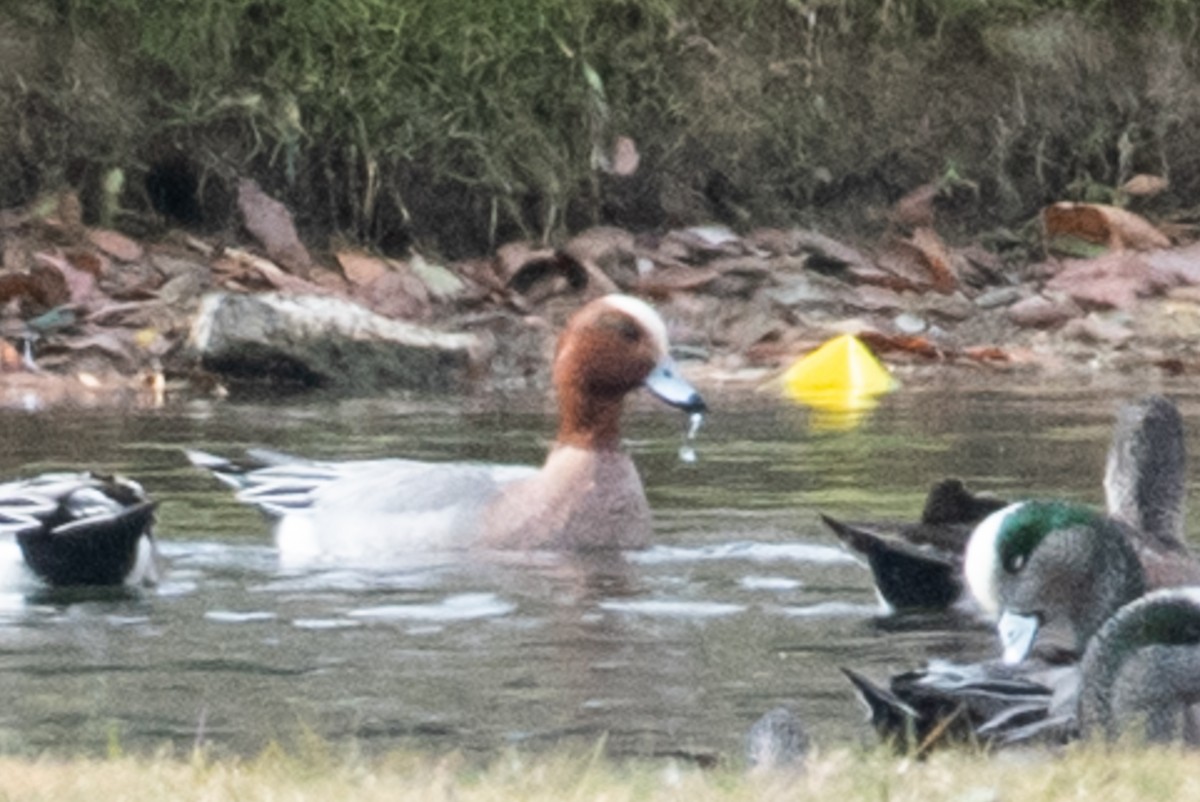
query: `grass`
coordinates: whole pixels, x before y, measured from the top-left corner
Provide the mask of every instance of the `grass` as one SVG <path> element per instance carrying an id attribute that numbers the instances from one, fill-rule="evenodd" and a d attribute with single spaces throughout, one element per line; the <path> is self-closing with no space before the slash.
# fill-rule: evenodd
<path id="1" fill-rule="evenodd" d="M 29 800 L 130 802 L 170 800 L 307 800 L 368 802 L 405 800 L 471 802 L 497 800 L 603 800 L 607 802 L 630 800 L 837 800 L 841 802 L 977 802 L 1078 800 L 1167 800 L 1200 798 L 1200 775 L 1195 754 L 1176 750 L 1105 750 L 1089 747 L 1071 749 L 1064 755 L 943 753 L 921 763 L 897 758 L 881 750 L 865 752 L 841 748 L 811 758 L 804 773 L 745 774 L 739 767 L 704 770 L 663 760 L 617 762 L 595 754 L 506 755 L 480 767 L 454 755 L 442 757 L 403 753 L 372 759 L 334 756 L 322 749 L 301 756 L 272 750 L 253 760 L 119 756 L 106 759 L 0 758 L 0 799 L 13 802 Z"/>
<path id="2" fill-rule="evenodd" d="M 341 233 L 378 244 L 429 243 L 454 257 L 519 236 L 553 239 L 597 221 L 642 228 L 717 220 L 746 225 L 807 221 L 815 214 L 854 227 L 914 187 L 953 173 L 979 189 L 973 209 L 994 219 L 1024 219 L 1049 199 L 1104 197 L 1135 171 L 1169 175 L 1177 205 L 1200 192 L 1199 6 L 1191 0 L 820 0 L 647 0 L 314 0 L 300 4 L 276 0 L 32 0 L 0 10 L 0 209 L 68 183 L 98 203 L 105 175 L 125 175 L 124 209 L 141 211 L 182 186 L 178 216 L 219 228 L 238 224 L 230 202 L 235 177 L 252 176 L 297 212 L 305 231 Z M 613 178 L 599 168 L 617 136 L 635 138 L 643 166 L 633 178 Z"/>

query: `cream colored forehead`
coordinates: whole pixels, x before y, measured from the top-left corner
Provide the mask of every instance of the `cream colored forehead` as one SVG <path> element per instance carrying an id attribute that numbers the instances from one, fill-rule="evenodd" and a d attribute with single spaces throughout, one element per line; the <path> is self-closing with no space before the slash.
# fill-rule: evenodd
<path id="1" fill-rule="evenodd" d="M 626 314 L 635 320 L 647 333 L 655 343 L 660 353 L 664 354 L 668 353 L 668 340 L 666 326 L 659 314 L 649 305 L 643 301 L 632 296 L 617 294 L 604 296 L 603 303 Z"/>
<path id="2" fill-rule="evenodd" d="M 996 577 L 999 570 L 997 550 L 997 542 L 1002 528 L 1007 518 L 1022 506 L 1024 502 L 1017 502 L 992 513 L 976 526 L 968 541 L 963 568 L 968 587 L 978 603 L 989 615 L 998 615 L 1000 603 Z"/>

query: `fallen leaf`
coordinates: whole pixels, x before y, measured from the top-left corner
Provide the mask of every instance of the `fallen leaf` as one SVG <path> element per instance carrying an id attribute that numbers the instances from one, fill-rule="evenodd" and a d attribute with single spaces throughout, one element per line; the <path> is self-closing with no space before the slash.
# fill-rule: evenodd
<path id="1" fill-rule="evenodd" d="M 588 270 L 578 261 L 566 254 L 550 248 L 533 249 L 526 242 L 513 242 L 498 248 L 495 255 L 495 268 L 507 287 L 520 295 L 530 295 L 537 288 L 537 295 L 542 298 L 568 291 L 579 291 L 588 286 L 591 276 Z"/>
<path id="2" fill-rule="evenodd" d="M 360 251 L 352 250 L 345 250 L 336 252 L 335 257 L 342 269 L 345 276 L 353 285 L 360 286 L 369 285 L 390 270 L 387 263 L 382 259 Z"/>
<path id="3" fill-rule="evenodd" d="M 6 340 L 0 338 L 0 372 L 8 373 L 21 371 L 25 369 L 25 365 L 20 352 L 16 347 Z"/>
<path id="4" fill-rule="evenodd" d="M 73 249 L 66 251 L 63 255 L 70 265 L 95 277 L 99 278 L 105 271 L 107 260 L 102 256 L 94 252 L 86 250 Z"/>
<path id="5" fill-rule="evenodd" d="M 63 255 L 57 253 L 38 252 L 33 255 L 39 265 L 57 270 L 64 280 L 68 291 L 68 298 L 61 302 L 69 302 L 86 308 L 90 304 L 94 301 L 99 294 L 94 274 L 76 267 Z"/>
<path id="6" fill-rule="evenodd" d="M 1114 250 L 1126 249 L 1143 250 L 1170 247 L 1170 239 L 1140 215 L 1118 207 L 1102 204 L 1058 202 L 1043 209 L 1042 219 L 1045 236 L 1049 242 L 1058 237 L 1072 237 L 1103 245 Z"/>
<path id="7" fill-rule="evenodd" d="M 11 300 L 32 297 L 36 295 L 38 289 L 32 276 L 25 273 L 5 273 L 0 275 L 0 303 L 6 303 Z"/>
<path id="8" fill-rule="evenodd" d="M 463 279 L 442 265 L 434 264 L 427 261 L 419 254 L 414 254 L 407 264 L 408 268 L 423 282 L 432 297 L 441 300 L 448 300 L 462 295 L 466 289 L 466 284 Z"/>
<path id="9" fill-rule="evenodd" d="M 640 156 L 636 144 L 632 138 L 625 136 L 619 136 L 614 143 L 611 161 L 611 172 L 618 176 L 630 176 L 636 172 L 640 164 Z"/>
<path id="10" fill-rule="evenodd" d="M 1134 175 L 1119 188 L 1127 195 L 1138 197 L 1150 197 L 1165 191 L 1169 186 L 1169 180 L 1165 177 L 1142 173 Z"/>
<path id="11" fill-rule="evenodd" d="M 88 240 L 96 247 L 113 258 L 125 262 L 134 262 L 140 260 L 144 254 L 144 250 L 139 243 L 117 232 L 106 229 L 89 229 L 87 233 Z"/>
<path id="12" fill-rule="evenodd" d="M 691 267 L 679 265 L 658 268 L 639 278 L 636 284 L 638 291 L 659 297 L 674 291 L 696 290 L 709 284 L 721 276 L 721 272 L 711 267 Z"/>
<path id="13" fill-rule="evenodd" d="M 1038 295 L 1034 295 L 1019 301 L 1007 307 L 1005 314 L 1011 322 L 1022 327 L 1033 328 L 1052 328 L 1062 325 L 1068 320 L 1082 314 L 1082 310 L 1074 303 L 1054 300 Z"/>
<path id="14" fill-rule="evenodd" d="M 945 355 L 942 350 L 928 338 L 916 335 L 889 335 L 875 331 L 868 330 L 860 333 L 857 337 L 874 352 L 878 355 L 886 353 L 905 353 L 929 359 L 942 359 Z"/>
<path id="15" fill-rule="evenodd" d="M 224 253 L 227 258 L 250 269 L 263 279 L 274 289 L 301 294 L 330 295 L 329 291 L 314 283 L 288 273 L 271 261 L 237 248 L 227 248 Z"/>
<path id="16" fill-rule="evenodd" d="M 238 184 L 238 207 L 242 214 L 245 227 L 260 243 L 266 251 L 268 257 L 289 271 L 306 279 L 312 266 L 311 257 L 298 236 L 292 216 L 284 204 L 264 193 L 253 179 L 241 179 Z"/>
<path id="17" fill-rule="evenodd" d="M 895 289 L 912 289 L 921 290 L 932 289 L 943 294 L 949 294 L 957 288 L 958 280 L 951 263 L 951 257 L 940 237 L 929 227 L 920 227 L 915 229 L 911 238 L 894 237 L 889 240 L 878 260 L 879 267 L 906 283 L 909 287 L 891 287 Z"/>
<path id="18" fill-rule="evenodd" d="M 891 214 L 893 222 L 910 227 L 929 227 L 933 225 L 935 214 L 934 202 L 938 193 L 938 186 L 932 183 L 928 183 L 911 190 L 898 200 L 893 207 Z"/>
<path id="19" fill-rule="evenodd" d="M 355 297 L 372 310 L 389 318 L 419 321 L 430 319 L 432 309 L 427 288 L 421 280 L 408 269 L 383 273 L 377 279 L 366 286 L 358 288 Z"/>
<path id="20" fill-rule="evenodd" d="M 1012 357 L 1010 353 L 1004 349 L 998 346 L 971 346 L 962 349 L 961 353 L 966 358 L 980 362 L 1008 362 L 1012 361 Z"/>

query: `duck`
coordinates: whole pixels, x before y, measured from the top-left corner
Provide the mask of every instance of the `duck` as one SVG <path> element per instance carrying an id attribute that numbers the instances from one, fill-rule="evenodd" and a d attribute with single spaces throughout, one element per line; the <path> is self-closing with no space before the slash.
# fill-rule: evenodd
<path id="1" fill-rule="evenodd" d="M 1125 405 L 1119 413 L 1106 469 L 1106 511 L 1058 500 L 1020 501 L 989 514 L 970 535 L 964 561 L 964 574 L 971 597 L 995 621 L 1002 648 L 1001 658 L 965 666 L 935 659 L 926 668 L 893 676 L 885 689 L 857 672 L 845 670 L 881 735 L 906 748 L 927 748 L 936 742 L 958 740 L 1005 744 L 1041 740 L 1060 742 L 1080 734 L 1079 704 L 1094 680 L 1080 667 L 1105 626 L 1148 592 L 1188 584 L 1198 573 L 1182 537 L 1186 466 L 1182 422 L 1173 403 L 1161 396 L 1149 396 Z M 1064 636 L 1066 642 L 1041 642 L 1038 637 L 1048 630 Z M 1129 723 L 1120 715 L 1106 727 L 1128 729 Z"/>
<path id="2" fill-rule="evenodd" d="M 1107 456 L 1103 484 L 1108 517 L 1122 524 L 1145 570 L 1149 589 L 1200 583 L 1200 564 L 1193 558 L 1185 542 L 1187 459 L 1182 417 L 1172 400 L 1156 393 L 1127 402 L 1118 411 Z M 1007 506 L 1008 502 L 989 495 L 971 493 L 959 479 L 946 479 L 932 487 L 919 522 L 905 525 L 848 524 L 821 513 L 821 520 L 851 549 L 866 557 L 878 593 L 888 607 L 895 611 L 961 609 L 972 613 L 979 612 L 962 576 L 966 545 L 983 518 Z"/>
<path id="3" fill-rule="evenodd" d="M 1101 625 L 1124 604 L 1142 595 L 1147 589 L 1145 573 L 1133 542 L 1139 539 L 1128 526 L 1086 505 L 1055 500 L 1017 502 L 991 515 L 976 528 L 968 545 L 964 570 L 971 593 L 988 616 L 995 621 L 1006 664 L 1018 664 L 1029 655 L 1041 630 L 1058 627 L 1071 639 L 1068 648 L 1080 654 Z"/>
<path id="4" fill-rule="evenodd" d="M 1190 746 L 1200 746 L 1200 585 L 1158 589 L 1124 606 L 1105 623 L 1089 644 L 1081 662 L 1077 714 L 1080 737 L 1110 742 L 1129 737 L 1148 743 L 1182 742 Z"/>
<path id="5" fill-rule="evenodd" d="M 1119 409 L 1106 464 L 1104 486 L 1108 516 L 1124 525 L 1145 572 L 1148 588 L 1153 589 L 1200 583 L 1200 566 L 1186 543 L 1185 530 L 1187 482 L 1187 458 L 1184 425 L 1177 406 L 1167 397 L 1155 393 L 1127 403 Z"/>
<path id="6" fill-rule="evenodd" d="M 46 584 L 52 587 L 102 586 L 146 586 L 155 584 L 161 579 L 161 565 L 153 530 L 156 505 L 137 482 L 126 478 L 90 472 L 56 472 L 0 484 L 0 534 L 14 536 L 27 567 Z"/>
<path id="7" fill-rule="evenodd" d="M 958 606 L 963 601 L 962 555 L 974 526 L 990 513 L 1006 505 L 1004 500 L 971 492 L 961 479 L 950 477 L 937 482 L 930 489 L 920 519 L 912 524 L 849 523 L 818 512 L 820 519 L 846 547 L 866 558 L 878 595 L 891 611 L 923 610 L 928 611 L 943 610 Z"/>
<path id="8" fill-rule="evenodd" d="M 1079 691 L 1078 659 L 1106 621 L 1126 604 L 1144 595 L 1144 573 L 1124 525 L 1085 505 L 1060 501 L 1028 501 L 1012 504 L 986 518 L 973 533 L 967 549 L 966 574 L 969 589 L 983 610 L 995 617 L 1003 651 L 1001 658 L 966 664 L 934 659 L 923 668 L 894 675 L 883 688 L 855 670 L 842 669 L 867 707 L 876 731 L 903 750 L 922 752 L 942 743 L 971 742 L 992 745 L 1039 740 L 1063 741 L 1073 736 L 1076 726 L 1074 705 Z M 1061 633 L 1065 641 L 1034 644 L 1043 629 Z"/>
<path id="9" fill-rule="evenodd" d="M 642 386 L 666 404 L 698 416 L 708 409 L 701 395 L 681 374 L 670 354 L 666 323 L 649 303 L 629 295 L 609 294 L 586 303 L 571 316 L 557 340 L 551 378 L 557 396 L 558 422 L 557 434 L 541 467 L 390 459 L 342 462 L 316 461 L 259 449 L 240 462 L 200 451 L 188 451 L 189 459 L 237 490 L 238 500 L 256 506 L 274 520 L 276 544 L 288 563 L 332 559 L 370 560 L 414 550 L 556 550 L 573 551 L 642 549 L 650 543 L 652 519 L 642 482 L 630 455 L 622 446 L 620 423 L 625 397 Z"/>

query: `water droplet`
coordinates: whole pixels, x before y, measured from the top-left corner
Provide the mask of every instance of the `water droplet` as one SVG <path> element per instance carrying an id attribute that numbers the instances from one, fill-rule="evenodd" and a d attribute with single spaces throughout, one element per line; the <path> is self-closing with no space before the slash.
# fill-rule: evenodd
<path id="1" fill-rule="evenodd" d="M 686 464 L 694 464 L 697 460 L 697 455 L 694 447 L 692 443 L 703 422 L 703 413 L 697 412 L 691 414 L 689 418 L 689 424 L 684 436 L 683 442 L 679 450 L 679 459 Z"/>

